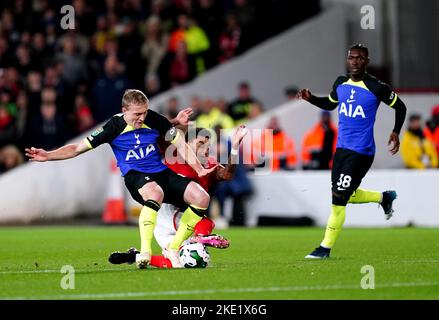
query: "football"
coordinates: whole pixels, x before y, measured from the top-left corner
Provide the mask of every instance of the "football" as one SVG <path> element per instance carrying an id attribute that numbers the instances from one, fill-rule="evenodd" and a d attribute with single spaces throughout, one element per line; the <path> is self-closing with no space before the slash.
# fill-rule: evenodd
<path id="1" fill-rule="evenodd" d="M 206 268 L 210 260 L 210 256 L 208 250 L 203 244 L 199 243 L 191 243 L 183 246 L 179 252 L 181 264 L 186 268 Z"/>

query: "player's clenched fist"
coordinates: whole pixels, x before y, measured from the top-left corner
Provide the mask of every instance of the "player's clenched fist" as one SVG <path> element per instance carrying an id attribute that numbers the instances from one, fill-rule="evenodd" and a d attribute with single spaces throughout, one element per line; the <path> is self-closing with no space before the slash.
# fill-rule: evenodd
<path id="1" fill-rule="evenodd" d="M 312 95 L 310 90 L 308 89 L 301 89 L 297 94 L 297 98 L 302 99 L 308 101 L 310 100 L 308 99 L 310 99 Z"/>

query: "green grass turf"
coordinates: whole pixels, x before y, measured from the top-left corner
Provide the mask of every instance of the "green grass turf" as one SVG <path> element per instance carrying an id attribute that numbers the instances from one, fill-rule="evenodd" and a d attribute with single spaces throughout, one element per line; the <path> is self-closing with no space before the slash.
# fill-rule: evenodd
<path id="1" fill-rule="evenodd" d="M 124 250 L 138 243 L 138 232 L 136 227 L 61 227 L 57 226 L 41 227 L 0 227 L 0 299 L 233 299 L 439 299 L 439 229 L 414 228 L 368 229 L 344 229 L 330 259 L 325 261 L 312 261 L 303 259 L 321 240 L 324 230 L 320 228 L 233 228 L 220 232 L 232 241 L 230 248 L 225 250 L 210 249 L 212 264 L 206 269 L 155 269 L 137 270 L 134 265 L 112 265 L 107 262 L 108 254 L 115 250 Z M 60 270 L 63 265 L 72 265 L 75 269 L 75 290 L 63 290 L 60 285 L 62 277 Z M 375 271 L 375 289 L 363 290 L 360 286 L 362 277 L 361 268 L 365 265 L 372 265 Z M 154 249 L 159 252 L 157 244 Z"/>

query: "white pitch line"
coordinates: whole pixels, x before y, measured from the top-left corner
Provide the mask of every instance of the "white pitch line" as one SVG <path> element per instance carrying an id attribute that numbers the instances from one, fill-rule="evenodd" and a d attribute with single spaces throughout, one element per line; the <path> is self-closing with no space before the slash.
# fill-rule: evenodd
<path id="1" fill-rule="evenodd" d="M 52 270 L 48 269 L 46 270 L 33 270 L 13 271 L 0 271 L 0 275 L 28 274 L 49 273 L 61 273 L 61 269 L 59 270 Z M 75 270 L 76 273 L 83 273 L 104 272 L 125 271 L 132 271 L 134 270 L 122 269 L 98 269 L 94 270 L 90 269 L 82 269 L 80 270 Z"/>
<path id="2" fill-rule="evenodd" d="M 0 300 L 14 300 L 41 299 L 45 300 L 60 299 L 100 299 L 148 297 L 172 295 L 176 296 L 181 295 L 211 294 L 220 293 L 247 293 L 270 292 L 306 291 L 321 291 L 328 290 L 351 289 L 356 289 L 361 290 L 361 286 L 357 285 L 339 285 L 317 286 L 301 286 L 279 287 L 242 288 L 217 289 L 199 290 L 167 291 L 145 292 L 132 292 L 110 293 L 86 294 L 59 295 L 47 296 L 21 296 L 0 298 Z M 376 289 L 400 287 L 410 287 L 433 286 L 439 285 L 439 282 L 409 282 L 405 283 L 389 283 L 380 285 L 376 285 Z"/>
<path id="3" fill-rule="evenodd" d="M 18 270 L 12 271 L 0 271 L 0 275 L 17 274 L 25 274 L 46 273 L 60 273 L 60 270 Z M 133 271 L 136 269 L 112 269 L 109 268 L 105 269 L 96 269 L 94 270 L 90 269 L 76 270 L 76 272 L 81 273 L 105 272 L 120 271 Z M 426 259 L 424 260 L 406 260 L 400 261 L 401 263 L 412 264 L 438 263 L 439 263 L 439 260 Z M 385 263 L 390 262 L 395 262 L 392 260 L 383 260 L 379 262 Z"/>

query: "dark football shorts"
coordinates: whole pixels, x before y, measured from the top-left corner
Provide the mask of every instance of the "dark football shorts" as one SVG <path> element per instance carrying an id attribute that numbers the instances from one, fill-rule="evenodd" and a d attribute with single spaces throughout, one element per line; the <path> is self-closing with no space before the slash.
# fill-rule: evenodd
<path id="1" fill-rule="evenodd" d="M 146 183 L 154 181 L 161 187 L 164 193 L 164 197 L 163 202 L 172 204 L 180 208 L 186 208 L 187 206 L 184 200 L 184 193 L 188 185 L 191 181 L 190 179 L 176 173 L 168 168 L 160 172 L 154 173 L 144 173 L 132 170 L 127 173 L 124 178 L 126 186 L 134 200 L 143 205 L 144 201 L 138 190 L 143 187 Z"/>
<path id="2" fill-rule="evenodd" d="M 370 168 L 374 160 L 374 156 L 364 155 L 351 150 L 341 148 L 337 148 L 334 157 L 332 170 L 331 172 L 332 188 L 333 193 L 340 195 L 342 199 L 348 201 L 353 192 L 360 186 L 362 180 Z"/>

